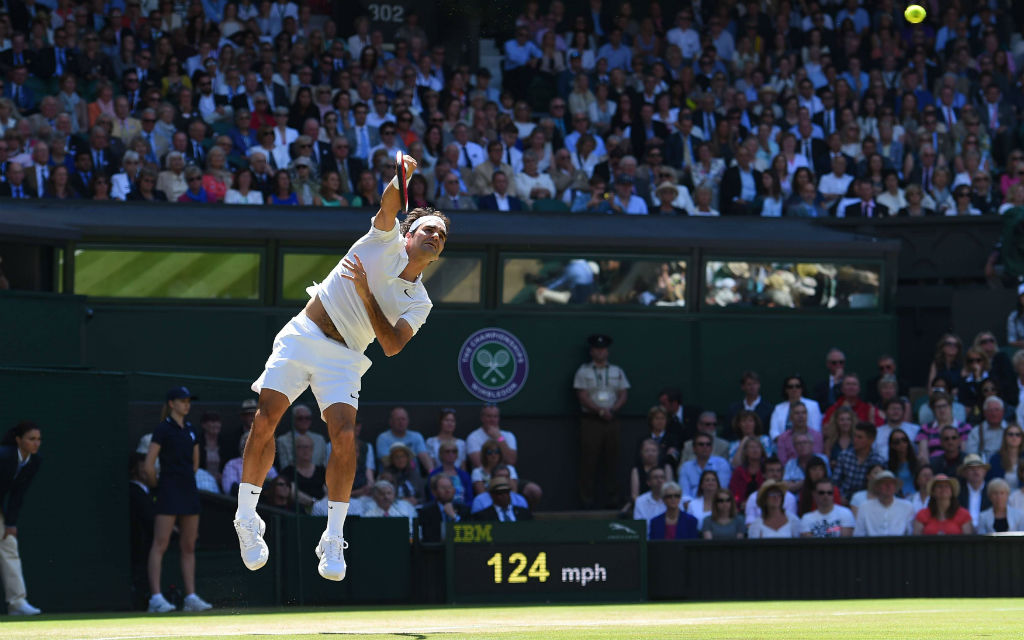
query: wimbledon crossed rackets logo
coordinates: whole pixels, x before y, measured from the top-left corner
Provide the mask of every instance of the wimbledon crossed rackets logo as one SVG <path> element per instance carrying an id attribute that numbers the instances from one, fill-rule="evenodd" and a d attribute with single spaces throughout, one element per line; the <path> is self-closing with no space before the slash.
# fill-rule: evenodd
<path id="1" fill-rule="evenodd" d="M 500 328 L 486 328 L 473 333 L 463 344 L 459 353 L 459 372 L 461 380 L 469 392 L 479 399 L 490 402 L 499 402 L 509 399 L 521 390 L 528 374 L 528 360 L 526 351 L 521 341 L 512 334 Z"/>

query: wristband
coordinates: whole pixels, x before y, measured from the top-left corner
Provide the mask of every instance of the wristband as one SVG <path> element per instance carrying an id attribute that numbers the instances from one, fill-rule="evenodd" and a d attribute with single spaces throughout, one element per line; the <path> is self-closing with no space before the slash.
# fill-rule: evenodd
<path id="1" fill-rule="evenodd" d="M 497 442 L 501 443 L 505 442 L 505 438 L 502 434 L 497 440 Z"/>

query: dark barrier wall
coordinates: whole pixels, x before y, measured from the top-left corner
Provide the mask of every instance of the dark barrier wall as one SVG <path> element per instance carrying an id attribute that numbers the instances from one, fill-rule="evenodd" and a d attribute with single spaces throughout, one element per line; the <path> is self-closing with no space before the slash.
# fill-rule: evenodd
<path id="1" fill-rule="evenodd" d="M 670 600 L 766 600 L 848 598 L 941 597 L 1015 597 L 1024 595 L 1024 536 L 961 536 L 733 541 L 648 542 L 648 598 Z"/>
<path id="2" fill-rule="evenodd" d="M 723 411 L 738 398 L 740 371 L 752 367 L 765 380 L 764 397 L 780 401 L 781 378 L 801 371 L 811 385 L 824 375 L 824 353 L 837 342 L 848 352 L 849 370 L 861 372 L 865 378 L 875 375 L 874 357 L 895 348 L 895 325 L 890 315 L 787 315 L 626 313 L 516 312 L 435 310 L 420 332 L 398 356 L 386 358 L 375 343 L 366 351 L 374 364 L 363 380 L 361 405 L 383 402 L 461 404 L 477 402 L 461 384 L 456 363 L 459 349 L 470 333 L 491 325 L 509 330 L 522 340 L 530 357 L 530 375 L 522 392 L 501 405 L 507 416 L 575 415 L 578 409 L 571 384 L 576 367 L 589 359 L 584 338 L 598 331 L 615 337 L 610 359 L 624 369 L 633 387 L 625 413 L 644 416 L 662 386 L 680 386 L 687 401 Z M 167 372 L 254 380 L 258 376 L 271 349 L 274 336 L 291 314 L 278 309 L 237 309 L 155 306 L 120 307 L 98 306 L 86 329 L 87 364 L 102 369 Z M 435 427 L 414 425 L 431 434 Z"/>
<path id="3" fill-rule="evenodd" d="M 125 609 L 129 606 L 128 452 L 120 445 L 126 429 L 124 400 L 130 395 L 126 376 L 117 374 L 0 369 L 0 424 L 5 430 L 20 420 L 30 419 L 40 424 L 43 440 L 41 449 L 42 465 L 30 488 L 18 522 L 20 549 L 30 601 L 45 610 L 72 610 Z"/>
<path id="4" fill-rule="evenodd" d="M 81 366 L 84 362 L 84 353 L 87 312 L 86 297 L 80 296 L 8 291 L 0 291 L 0 364 L 7 366 L 21 365 L 38 366 Z"/>

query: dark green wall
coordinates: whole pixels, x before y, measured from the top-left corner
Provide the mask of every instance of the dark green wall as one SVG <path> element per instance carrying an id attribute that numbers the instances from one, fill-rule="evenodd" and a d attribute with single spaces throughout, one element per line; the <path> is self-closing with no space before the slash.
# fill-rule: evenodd
<path id="1" fill-rule="evenodd" d="M 129 606 L 128 576 L 129 564 L 128 475 L 128 451 L 119 445 L 120 435 L 126 431 L 125 410 L 129 389 L 125 375 L 61 371 L 0 369 L 0 425 L 5 430 L 20 420 L 32 420 L 40 424 L 43 440 L 41 449 L 42 465 L 30 488 L 18 522 L 20 549 L 30 601 L 45 610 L 125 609 Z"/>
<path id="2" fill-rule="evenodd" d="M 767 398 L 777 399 L 782 376 L 801 371 L 811 384 L 824 374 L 824 353 L 832 344 L 844 348 L 850 358 L 848 368 L 873 377 L 875 356 L 895 348 L 895 324 L 892 317 L 880 315 L 734 314 L 694 314 L 581 311 L 518 311 L 514 312 L 435 310 L 422 330 L 397 357 L 385 358 L 376 343 L 366 352 L 375 364 L 364 379 L 362 398 L 368 403 L 461 404 L 474 401 L 459 380 L 456 363 L 459 347 L 472 332 L 492 325 L 511 331 L 524 342 L 530 357 L 530 376 L 523 391 L 502 406 L 507 414 L 527 416 L 572 414 L 577 410 L 571 388 L 573 372 L 588 357 L 584 338 L 597 331 L 614 336 L 611 359 L 625 369 L 633 388 L 625 412 L 642 416 L 653 402 L 660 386 L 679 386 L 689 402 L 721 410 L 734 401 L 740 372 L 749 367 L 761 372 Z M 154 371 L 252 380 L 260 374 L 276 333 L 294 311 L 268 308 L 237 309 L 155 306 L 116 307 L 100 306 L 86 327 L 87 364 L 98 368 L 133 371 Z"/>
<path id="3" fill-rule="evenodd" d="M 84 362 L 84 334 L 87 311 L 86 297 L 79 296 L 11 291 L 0 291 L 0 365 L 57 366 L 78 366 Z"/>

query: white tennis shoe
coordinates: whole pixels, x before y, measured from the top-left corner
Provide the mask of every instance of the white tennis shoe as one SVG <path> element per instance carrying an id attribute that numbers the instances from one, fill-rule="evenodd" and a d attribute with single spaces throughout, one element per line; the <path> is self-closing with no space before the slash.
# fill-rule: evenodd
<path id="1" fill-rule="evenodd" d="M 153 613 L 168 613 L 176 610 L 175 606 L 166 600 L 162 594 L 155 594 L 151 596 L 148 607 L 148 612 Z"/>
<path id="2" fill-rule="evenodd" d="M 267 562 L 269 555 L 269 549 L 263 538 L 266 527 L 265 522 L 257 515 L 244 521 L 235 519 L 233 523 L 239 539 L 241 557 L 245 566 L 250 570 L 254 571 L 263 567 Z"/>
<path id="3" fill-rule="evenodd" d="M 41 614 L 41 610 L 33 606 L 24 599 L 20 599 L 8 605 L 8 614 L 13 615 L 32 616 Z"/>
<path id="4" fill-rule="evenodd" d="M 208 610 L 212 608 L 211 604 L 201 599 L 198 595 L 193 593 L 185 597 L 183 604 L 183 610 L 187 612 L 199 612 Z"/>
<path id="5" fill-rule="evenodd" d="M 319 559 L 318 572 L 323 578 L 334 581 L 342 581 L 345 577 L 347 569 L 343 551 L 348 548 L 348 544 L 341 536 L 329 536 L 325 530 L 315 550 L 316 555 Z"/>

